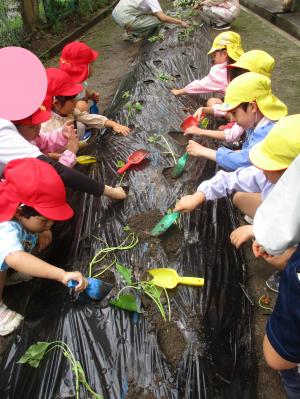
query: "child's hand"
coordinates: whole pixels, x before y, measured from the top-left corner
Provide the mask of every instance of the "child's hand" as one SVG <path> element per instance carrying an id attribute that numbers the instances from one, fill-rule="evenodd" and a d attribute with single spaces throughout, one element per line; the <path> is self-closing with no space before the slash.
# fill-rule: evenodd
<path id="1" fill-rule="evenodd" d="M 176 205 L 173 211 L 190 212 L 192 211 L 200 205 L 205 202 L 205 195 L 201 192 L 197 192 L 192 195 L 189 195 L 182 197 Z"/>
<path id="2" fill-rule="evenodd" d="M 43 250 L 49 246 L 52 242 L 52 234 L 51 230 L 46 230 L 38 235 L 38 252 L 42 251 Z"/>
<path id="3" fill-rule="evenodd" d="M 79 149 L 79 139 L 76 134 L 73 133 L 68 140 L 67 146 L 66 147 L 67 149 L 75 154 L 77 154 L 77 153 Z"/>
<path id="4" fill-rule="evenodd" d="M 126 126 L 119 124 L 113 121 L 111 126 L 112 128 L 115 132 L 120 134 L 124 136 L 128 136 L 131 130 Z"/>
<path id="5" fill-rule="evenodd" d="M 62 277 L 61 283 L 62 283 L 67 286 L 69 280 L 74 280 L 78 282 L 78 284 L 75 288 L 76 293 L 77 292 L 81 292 L 87 288 L 88 284 L 88 283 L 87 279 L 83 277 L 83 276 L 80 272 L 76 271 L 77 272 L 64 272 L 63 279 Z"/>
<path id="6" fill-rule="evenodd" d="M 99 102 L 100 96 L 99 92 L 92 91 L 90 94 L 89 99 L 96 102 L 97 103 Z"/>
<path id="7" fill-rule="evenodd" d="M 171 92 L 174 96 L 180 96 L 181 94 L 181 90 L 179 89 L 172 89 Z"/>
<path id="8" fill-rule="evenodd" d="M 199 107 L 196 111 L 193 116 L 196 117 L 197 117 L 197 118 L 199 122 L 202 116 L 203 111 L 203 107 Z"/>
<path id="9" fill-rule="evenodd" d="M 187 22 L 183 21 L 182 20 L 180 25 L 185 28 L 188 28 L 189 26 L 189 24 Z"/>
<path id="10" fill-rule="evenodd" d="M 47 155 L 48 157 L 57 161 L 59 161 L 59 159 L 61 155 L 62 154 L 56 153 L 48 153 Z"/>
<path id="11" fill-rule="evenodd" d="M 207 148 L 196 142 L 192 140 L 189 140 L 189 144 L 187 145 L 186 150 L 188 154 L 193 156 L 200 157 L 205 156 L 205 153 Z"/>
<path id="12" fill-rule="evenodd" d="M 259 245 L 257 241 L 254 241 L 252 245 L 253 255 L 254 253 L 255 258 L 263 257 L 266 256 L 270 256 L 265 251 L 262 246 Z"/>
<path id="13" fill-rule="evenodd" d="M 184 135 L 192 134 L 200 136 L 202 135 L 202 129 L 195 126 L 193 126 L 189 128 L 184 132 Z"/>
<path id="14" fill-rule="evenodd" d="M 230 236 L 231 243 L 237 248 L 238 248 L 247 241 L 253 237 L 253 226 L 251 225 L 246 225 L 238 228 L 233 231 Z"/>
<path id="15" fill-rule="evenodd" d="M 67 139 L 69 139 L 70 136 L 76 134 L 76 129 L 74 127 L 74 122 L 75 121 L 71 120 L 65 123 L 62 128 L 62 132 L 63 136 Z"/>

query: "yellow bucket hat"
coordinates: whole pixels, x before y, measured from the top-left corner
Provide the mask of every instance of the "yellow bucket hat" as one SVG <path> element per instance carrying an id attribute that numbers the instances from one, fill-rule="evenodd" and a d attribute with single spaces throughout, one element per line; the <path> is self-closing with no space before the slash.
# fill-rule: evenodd
<path id="1" fill-rule="evenodd" d="M 272 72 L 275 64 L 274 58 L 264 51 L 260 50 L 251 50 L 241 55 L 237 62 L 234 63 L 227 66 L 227 68 L 239 68 L 247 70 L 251 72 L 255 72 L 261 74 L 270 78 Z"/>
<path id="2" fill-rule="evenodd" d="M 296 114 L 285 117 L 275 124 L 263 141 L 260 142 L 252 147 L 249 154 L 251 162 L 258 168 L 267 171 L 276 171 L 286 169 L 300 153 L 300 114 Z"/>
<path id="3" fill-rule="evenodd" d="M 225 95 L 224 103 L 218 106 L 217 109 L 221 111 L 228 112 L 236 108 L 242 103 L 255 101 L 259 109 L 264 116 L 271 120 L 278 120 L 287 115 L 287 106 L 272 94 L 271 81 L 269 78 L 260 74 L 252 72 L 248 72 L 241 75 L 234 79 L 227 87 Z"/>
<path id="4" fill-rule="evenodd" d="M 228 32 L 223 32 L 218 35 L 214 40 L 211 48 L 208 53 L 208 54 L 212 54 L 214 52 L 218 50 L 226 49 L 229 56 L 231 58 L 236 61 L 239 59 L 239 58 L 243 53 L 244 52 L 241 45 L 241 39 L 240 35 L 232 31 L 226 31 Z"/>

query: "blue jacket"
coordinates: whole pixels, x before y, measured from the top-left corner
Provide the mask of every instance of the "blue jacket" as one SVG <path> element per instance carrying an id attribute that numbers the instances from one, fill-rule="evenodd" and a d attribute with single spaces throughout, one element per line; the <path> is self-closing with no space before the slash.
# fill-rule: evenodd
<path id="1" fill-rule="evenodd" d="M 217 150 L 216 155 L 216 160 L 217 164 L 226 170 L 233 171 L 241 167 L 248 167 L 252 164 L 249 158 L 249 152 L 252 147 L 256 144 L 264 139 L 268 133 L 272 128 L 276 122 L 266 119 L 266 123 L 263 123 L 260 128 L 260 123 L 254 130 L 249 128 L 246 132 L 246 139 L 243 144 L 242 149 L 238 151 L 231 150 L 225 147 L 221 147 Z"/>

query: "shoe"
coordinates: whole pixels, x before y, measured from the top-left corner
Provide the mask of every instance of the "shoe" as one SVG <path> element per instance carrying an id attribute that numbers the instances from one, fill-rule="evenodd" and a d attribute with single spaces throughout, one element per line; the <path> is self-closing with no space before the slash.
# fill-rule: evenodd
<path id="1" fill-rule="evenodd" d="M 266 286 L 272 291 L 276 293 L 280 292 L 279 291 L 279 285 L 281 272 L 277 271 L 270 276 L 266 282 Z"/>
<path id="2" fill-rule="evenodd" d="M 122 40 L 125 41 L 130 41 L 132 43 L 136 43 L 142 40 L 144 38 L 136 36 L 133 34 L 126 31 L 122 34 Z"/>
<path id="3" fill-rule="evenodd" d="M 244 219 L 248 224 L 253 225 L 254 220 L 252 219 L 254 218 L 248 217 L 250 216 L 246 215 L 245 214 Z"/>
<path id="4" fill-rule="evenodd" d="M 29 275 L 24 273 L 18 272 L 14 272 L 16 273 L 9 274 L 6 281 L 5 286 L 9 286 L 25 282 L 30 281 L 32 278 L 33 277 Z"/>
<path id="5" fill-rule="evenodd" d="M 14 331 L 18 329 L 24 319 L 23 316 L 7 308 L 7 306 L 2 302 L 0 306 L 0 336 L 5 336 L 10 334 Z"/>
<path id="6" fill-rule="evenodd" d="M 227 23 L 212 23 L 211 25 L 214 30 L 227 30 L 231 29 L 231 25 Z"/>
<path id="7" fill-rule="evenodd" d="M 86 130 L 80 139 L 80 142 L 87 142 L 92 136 L 92 132 L 90 130 Z"/>
<path id="8" fill-rule="evenodd" d="M 218 128 L 218 130 L 224 131 L 226 129 L 231 129 L 236 123 L 236 121 L 232 121 L 228 122 L 228 123 L 224 125 L 220 125 Z"/>

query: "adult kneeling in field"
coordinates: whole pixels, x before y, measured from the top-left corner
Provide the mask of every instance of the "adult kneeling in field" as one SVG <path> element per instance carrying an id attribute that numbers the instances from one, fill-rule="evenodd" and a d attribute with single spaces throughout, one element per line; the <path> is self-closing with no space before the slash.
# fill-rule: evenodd
<path id="1" fill-rule="evenodd" d="M 114 9 L 112 13 L 113 18 L 118 25 L 124 28 L 123 40 L 127 40 L 132 42 L 136 42 L 140 40 L 162 23 L 168 23 L 180 25 L 183 27 L 188 27 L 187 23 L 179 19 L 168 16 L 163 12 L 158 0 L 120 0 L 116 7 Z"/>

